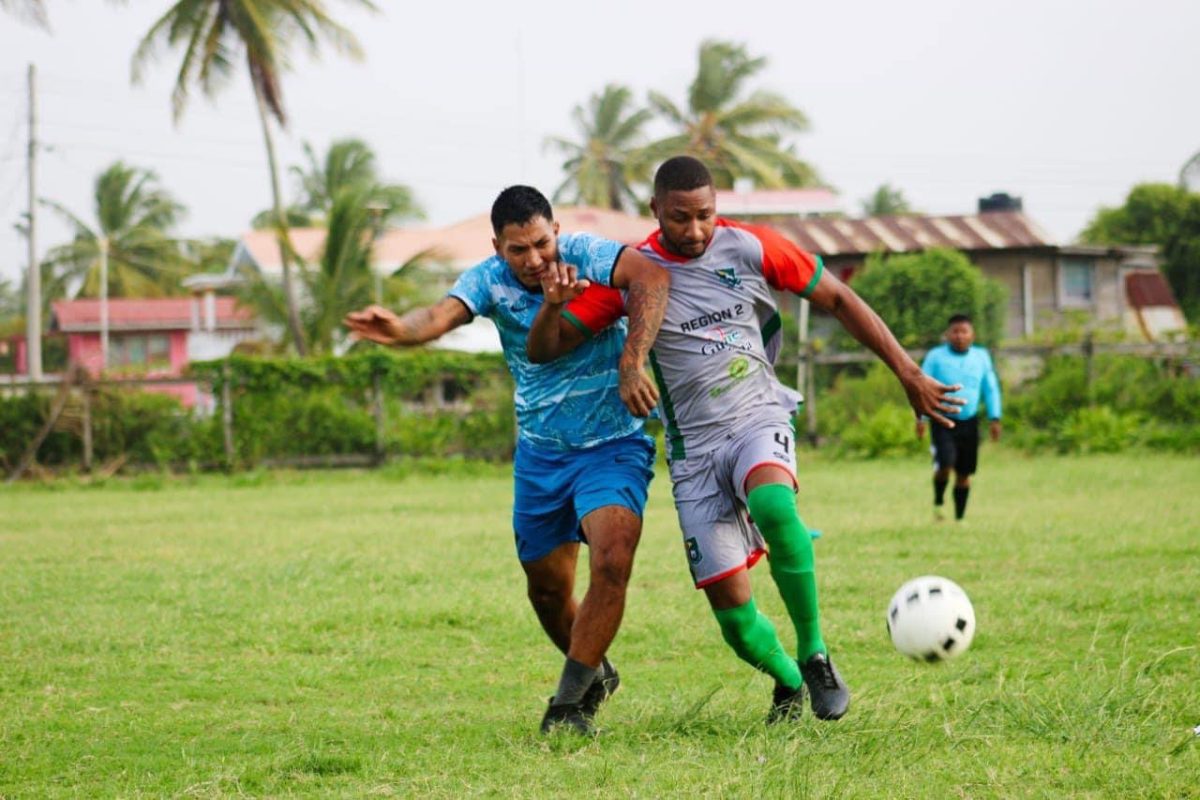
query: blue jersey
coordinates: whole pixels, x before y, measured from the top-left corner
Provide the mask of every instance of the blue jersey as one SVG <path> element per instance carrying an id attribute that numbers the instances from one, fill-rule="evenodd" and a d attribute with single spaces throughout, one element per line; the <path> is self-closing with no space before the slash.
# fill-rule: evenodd
<path id="1" fill-rule="evenodd" d="M 498 329 L 504 356 L 515 383 L 514 399 L 520 438 L 537 446 L 558 450 L 589 448 L 639 432 L 644 421 L 632 415 L 621 401 L 618 390 L 618 361 L 625 342 L 627 326 L 623 319 L 588 339 L 570 353 L 544 365 L 532 363 L 525 352 L 528 333 L 543 301 L 542 294 L 524 287 L 504 260 L 495 255 L 462 274 L 448 294 L 462 301 L 472 314 L 490 318 Z M 559 260 L 577 267 L 579 276 L 602 286 L 611 286 L 613 268 L 624 245 L 585 233 L 559 235 L 558 240 Z"/>
<path id="2" fill-rule="evenodd" d="M 950 385 L 961 384 L 963 389 L 951 396 L 964 398 L 967 402 L 957 411 L 946 415 L 960 420 L 974 418 L 978 413 L 981 398 L 986 405 L 989 418 L 995 420 L 1001 418 L 1001 400 L 999 384 L 990 355 L 984 347 L 972 346 L 965 352 L 957 352 L 946 343 L 929 350 L 922 363 L 922 372 L 943 383 Z"/>

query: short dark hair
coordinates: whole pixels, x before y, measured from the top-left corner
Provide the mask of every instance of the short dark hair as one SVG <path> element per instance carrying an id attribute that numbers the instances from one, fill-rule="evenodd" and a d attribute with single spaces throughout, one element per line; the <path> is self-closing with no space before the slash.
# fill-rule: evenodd
<path id="1" fill-rule="evenodd" d="M 502 190 L 493 203 L 490 216 L 494 232 L 498 237 L 505 226 L 511 224 L 524 225 L 536 217 L 543 217 L 548 221 L 553 221 L 552 207 L 546 197 L 534 187 L 523 185 L 513 185 Z"/>
<path id="2" fill-rule="evenodd" d="M 702 161 L 690 156 L 683 155 L 670 158 L 659 167 L 654 177 L 654 197 L 662 197 L 672 191 L 688 191 L 714 185 L 711 173 Z"/>
<path id="3" fill-rule="evenodd" d="M 952 326 L 958 323 L 965 323 L 972 324 L 972 319 L 969 315 L 962 313 L 958 313 L 951 316 L 948 322 L 948 326 Z"/>

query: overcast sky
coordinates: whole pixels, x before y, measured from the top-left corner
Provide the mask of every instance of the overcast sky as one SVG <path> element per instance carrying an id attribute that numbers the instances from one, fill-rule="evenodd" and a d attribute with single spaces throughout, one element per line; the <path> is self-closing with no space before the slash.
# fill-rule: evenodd
<path id="1" fill-rule="evenodd" d="M 279 143 L 283 164 L 297 163 L 305 139 L 322 149 L 335 137 L 362 136 L 378 151 L 386 177 L 413 185 L 433 223 L 448 223 L 484 211 L 503 185 L 528 181 L 550 192 L 560 180 L 559 159 L 541 148 L 546 134 L 572 135 L 569 110 L 610 81 L 630 85 L 641 99 L 653 87 L 682 102 L 702 39 L 716 37 L 743 42 L 770 62 L 754 86 L 780 92 L 809 115 L 813 129 L 797 139 L 799 150 L 841 194 L 848 212 L 883 181 L 900 187 L 920 211 L 970 214 L 978 196 L 1002 190 L 1024 197 L 1026 211 L 1062 242 L 1074 238 L 1098 206 L 1118 204 L 1136 181 L 1173 181 L 1181 164 L 1200 147 L 1200 47 L 1200 2 L 1150 0 L 1092 2 L 927 0 L 820 3 L 746 0 L 721 5 L 698 2 L 510 3 L 378 1 L 383 13 L 370 15 L 327 2 L 360 38 L 367 58 L 354 64 L 328 50 L 316 63 L 300 52 L 283 88 L 291 125 Z M 265 157 L 247 80 L 240 75 L 213 103 L 197 95 L 178 127 L 170 119 L 170 89 L 180 54 L 167 52 L 143 86 L 130 86 L 130 57 L 143 32 L 170 6 L 168 0 L 130 0 L 123 6 L 88 0 L 47 0 L 53 27 L 47 34 L 0 15 L 0 277 L 15 278 L 25 263 L 25 246 L 11 228 L 25 208 L 26 65 L 37 64 L 41 123 L 38 192 L 90 217 L 92 182 L 115 159 L 153 168 L 189 210 L 183 234 L 236 236 L 269 201 Z M 41 251 L 65 238 L 66 228 L 42 211 L 37 242 Z"/>

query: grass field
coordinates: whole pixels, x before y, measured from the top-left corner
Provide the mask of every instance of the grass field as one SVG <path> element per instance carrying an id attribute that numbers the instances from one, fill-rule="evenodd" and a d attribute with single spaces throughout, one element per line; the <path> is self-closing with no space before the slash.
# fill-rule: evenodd
<path id="1" fill-rule="evenodd" d="M 840 722 L 764 727 L 771 682 L 734 658 L 688 577 L 664 474 L 656 480 L 624 627 L 612 652 L 625 680 L 623 690 L 600 714 L 604 735 L 591 743 L 534 733 L 561 663 L 529 611 L 511 541 L 509 473 L 497 466 L 431 475 L 402 470 L 137 480 L 96 486 L 22 487 L 0 491 L 0 797 L 304 796 L 339 797 L 1200 797 L 1200 536 L 1200 461 L 1144 456 L 1034 459 L 987 449 L 966 525 L 928 522 L 927 467 L 923 461 L 835 462 L 811 459 L 802 464 L 802 508 L 809 523 L 826 533 L 816 544 L 827 641 L 855 694 L 850 715 Z M 905 579 L 928 573 L 948 575 L 968 589 L 978 614 L 978 634 L 970 652 L 955 662 L 931 666 L 902 660 L 890 647 L 882 615 L 890 595 Z M 790 643 L 792 635 L 764 566 L 754 572 L 760 602 Z"/>

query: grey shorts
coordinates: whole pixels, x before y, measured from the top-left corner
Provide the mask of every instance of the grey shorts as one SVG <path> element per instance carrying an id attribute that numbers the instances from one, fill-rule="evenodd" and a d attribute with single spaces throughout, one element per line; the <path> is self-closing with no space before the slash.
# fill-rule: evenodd
<path id="1" fill-rule="evenodd" d="M 695 586 L 701 588 L 752 566 L 766 553 L 765 541 L 747 512 L 745 485 L 747 477 L 757 468 L 763 466 L 778 466 L 787 470 L 795 481 L 796 468 L 794 431 L 790 418 L 784 417 L 747 428 L 730 435 L 727 443 L 707 452 L 688 456 L 671 464 L 670 469 L 676 506 L 689 566 Z"/>

